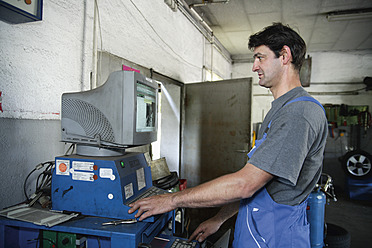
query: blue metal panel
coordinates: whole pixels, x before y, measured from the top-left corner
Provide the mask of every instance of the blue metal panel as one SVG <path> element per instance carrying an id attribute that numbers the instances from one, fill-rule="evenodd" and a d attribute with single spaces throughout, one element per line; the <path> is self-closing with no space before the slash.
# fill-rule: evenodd
<path id="1" fill-rule="evenodd" d="M 171 213 L 158 216 L 154 223 L 140 222 L 129 224 L 123 224 L 115 226 L 102 226 L 102 223 L 112 220 L 111 219 L 95 217 L 87 217 L 80 219 L 72 220 L 52 227 L 40 226 L 26 222 L 13 220 L 2 217 L 0 217 L 0 248 L 17 247 L 27 248 L 30 247 L 36 247 L 37 238 L 39 234 L 39 230 L 45 230 L 59 232 L 78 234 L 85 236 L 88 240 L 88 247 L 125 247 L 137 248 L 139 243 L 145 242 L 150 243 L 158 233 L 160 229 L 164 227 L 171 217 Z M 143 238 L 143 233 L 147 233 L 149 235 Z"/>
<path id="2" fill-rule="evenodd" d="M 348 177 L 346 179 L 347 185 L 347 189 L 349 196 L 351 199 L 372 201 L 372 177 L 363 179 L 355 179 Z"/>
<path id="3" fill-rule="evenodd" d="M 128 214 L 129 207 L 124 203 L 134 198 L 152 186 L 151 169 L 148 165 L 142 153 L 137 153 L 116 157 L 90 157 L 74 155 L 59 157 L 56 158 L 56 168 L 53 173 L 52 184 L 52 210 L 80 212 L 85 215 L 124 219 L 134 218 L 135 213 Z M 61 170 L 59 167 L 63 163 L 66 167 L 66 171 Z M 149 218 L 146 221 L 154 222 L 154 218 Z"/>

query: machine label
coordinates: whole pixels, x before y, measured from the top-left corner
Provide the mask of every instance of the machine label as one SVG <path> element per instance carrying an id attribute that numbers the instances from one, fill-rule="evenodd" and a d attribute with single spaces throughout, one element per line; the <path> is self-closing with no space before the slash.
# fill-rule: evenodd
<path id="1" fill-rule="evenodd" d="M 88 181 L 94 181 L 94 177 L 93 179 L 94 173 L 78 172 L 74 171 L 72 174 L 72 178 L 73 180 Z"/>
<path id="2" fill-rule="evenodd" d="M 99 176 L 102 178 L 107 178 L 111 179 L 114 175 L 113 174 L 113 170 L 109 168 L 100 168 L 99 172 Z"/>
<path id="3" fill-rule="evenodd" d="M 145 187 L 146 187 L 146 183 L 145 179 L 144 168 L 141 168 L 136 171 L 138 186 L 138 191 Z"/>
<path id="4" fill-rule="evenodd" d="M 70 161 L 68 160 L 56 160 L 56 174 L 59 175 L 69 175 L 70 167 Z"/>
<path id="5" fill-rule="evenodd" d="M 92 171 L 93 171 L 93 169 L 94 163 L 92 162 L 77 161 L 73 161 L 72 164 L 72 168 L 75 170 Z"/>
<path id="6" fill-rule="evenodd" d="M 133 186 L 133 185 L 134 184 L 130 183 L 125 186 L 124 187 L 125 195 L 125 199 L 127 199 L 134 195 Z"/>

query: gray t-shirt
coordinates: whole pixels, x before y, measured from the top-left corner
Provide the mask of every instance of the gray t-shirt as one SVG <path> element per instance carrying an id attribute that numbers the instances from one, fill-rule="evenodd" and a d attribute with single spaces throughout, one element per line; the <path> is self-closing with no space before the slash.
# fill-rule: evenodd
<path id="1" fill-rule="evenodd" d="M 257 149 L 248 162 L 261 169 L 274 175 L 274 179 L 269 182 L 265 187 L 275 202 L 288 205 L 299 205 L 311 193 L 321 174 L 323 157 L 327 134 L 327 120 L 323 109 L 315 103 L 307 101 L 299 101 L 284 105 L 290 101 L 301 96 L 311 96 L 301 87 L 297 87 L 288 92 L 272 102 L 272 106 L 265 118 L 258 134 L 257 139 L 261 139 L 271 120 L 272 122 L 270 127 L 267 131 L 267 138 Z"/>

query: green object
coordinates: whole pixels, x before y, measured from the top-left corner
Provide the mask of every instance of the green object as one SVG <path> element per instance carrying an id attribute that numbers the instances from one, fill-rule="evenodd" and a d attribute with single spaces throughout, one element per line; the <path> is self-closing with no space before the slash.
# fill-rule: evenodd
<path id="1" fill-rule="evenodd" d="M 59 248 L 63 247 L 64 248 L 76 248 L 76 234 L 72 234 L 68 233 L 58 232 L 58 237 L 57 235 L 58 240 L 57 247 Z"/>
<path id="2" fill-rule="evenodd" d="M 57 233 L 53 231 L 43 231 L 42 236 L 43 237 L 42 241 L 43 245 L 44 248 L 51 248 L 56 247 L 57 241 Z"/>
<path id="3" fill-rule="evenodd" d="M 42 238 L 43 236 L 43 242 L 42 240 L 43 246 L 45 248 L 57 248 L 55 247 L 62 248 L 76 248 L 76 234 L 67 233 L 50 231 L 43 231 Z"/>
<path id="4" fill-rule="evenodd" d="M 368 112 L 368 107 L 367 105 L 363 106 L 354 106 L 348 105 L 347 108 L 347 112 L 345 113 L 346 112 L 341 113 L 340 109 L 341 111 L 340 105 L 325 104 L 324 107 L 325 109 L 328 122 L 336 126 L 333 127 L 347 126 L 356 125 L 363 125 L 363 123 L 361 123 L 363 119 L 363 114 L 367 112 Z"/>

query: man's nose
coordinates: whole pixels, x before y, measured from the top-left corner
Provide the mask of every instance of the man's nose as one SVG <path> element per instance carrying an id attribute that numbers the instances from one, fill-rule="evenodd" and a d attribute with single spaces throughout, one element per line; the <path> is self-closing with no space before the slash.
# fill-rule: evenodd
<path id="1" fill-rule="evenodd" d="M 259 67 L 256 61 L 257 60 L 255 60 L 252 67 L 252 71 L 255 72 L 259 69 Z"/>

